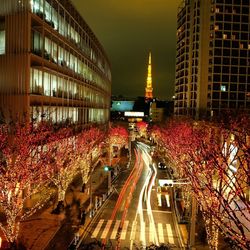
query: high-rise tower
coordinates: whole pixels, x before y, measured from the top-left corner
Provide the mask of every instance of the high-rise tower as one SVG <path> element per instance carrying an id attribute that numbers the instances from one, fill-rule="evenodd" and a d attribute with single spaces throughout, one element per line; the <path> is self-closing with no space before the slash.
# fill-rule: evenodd
<path id="1" fill-rule="evenodd" d="M 153 97 L 152 79 L 152 74 L 151 70 L 152 72 L 151 59 L 151 51 L 149 54 L 148 70 L 147 80 L 147 84 L 145 90 L 145 98 L 148 99 L 152 99 Z"/>
<path id="2" fill-rule="evenodd" d="M 213 116 L 226 110 L 235 110 L 239 109 L 250 110 L 250 63 L 249 11 L 250 5 L 249 0 L 235 0 L 231 1 L 223 0 L 196 0 L 184 1 L 179 9 L 177 19 L 177 43 L 176 66 L 175 97 L 175 106 L 174 110 L 176 115 L 190 115 L 196 117 L 209 116 Z"/>

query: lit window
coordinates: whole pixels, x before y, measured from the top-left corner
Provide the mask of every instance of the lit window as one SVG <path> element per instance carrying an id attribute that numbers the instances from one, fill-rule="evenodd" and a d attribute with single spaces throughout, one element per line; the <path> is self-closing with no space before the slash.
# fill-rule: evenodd
<path id="1" fill-rule="evenodd" d="M 216 13 L 219 13 L 220 11 L 221 10 L 217 7 L 215 10 Z"/>
<path id="2" fill-rule="evenodd" d="M 221 85 L 221 91 L 225 92 L 226 90 L 226 86 L 225 85 Z"/>
<path id="3" fill-rule="evenodd" d="M 227 39 L 227 34 L 223 34 L 223 39 Z"/>
<path id="4" fill-rule="evenodd" d="M 233 34 L 231 37 L 232 40 L 235 40 L 236 39 L 236 35 Z"/>
<path id="5" fill-rule="evenodd" d="M 248 50 L 250 50 L 250 44 L 248 44 Z"/>
<path id="6" fill-rule="evenodd" d="M 218 31 L 219 29 L 219 25 L 215 25 L 214 28 L 215 31 Z"/>
<path id="7" fill-rule="evenodd" d="M 5 45 L 6 47 L 5 43 L 6 44 L 5 38 L 6 40 L 5 35 L 5 30 L 0 30 L 0 55 L 5 54 Z"/>

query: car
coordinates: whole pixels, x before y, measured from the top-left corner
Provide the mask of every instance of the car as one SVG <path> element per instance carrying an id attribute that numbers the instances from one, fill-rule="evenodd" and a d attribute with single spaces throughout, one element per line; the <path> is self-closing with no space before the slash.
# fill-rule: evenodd
<path id="1" fill-rule="evenodd" d="M 161 162 L 158 163 L 158 168 L 161 169 L 166 169 L 167 167 L 165 163 Z"/>

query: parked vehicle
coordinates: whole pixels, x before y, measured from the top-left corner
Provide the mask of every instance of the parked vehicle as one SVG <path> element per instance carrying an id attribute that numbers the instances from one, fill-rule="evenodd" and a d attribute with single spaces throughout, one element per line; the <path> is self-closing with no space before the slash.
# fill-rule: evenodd
<path id="1" fill-rule="evenodd" d="M 161 162 L 158 163 L 158 168 L 161 169 L 166 169 L 167 167 L 165 163 Z"/>

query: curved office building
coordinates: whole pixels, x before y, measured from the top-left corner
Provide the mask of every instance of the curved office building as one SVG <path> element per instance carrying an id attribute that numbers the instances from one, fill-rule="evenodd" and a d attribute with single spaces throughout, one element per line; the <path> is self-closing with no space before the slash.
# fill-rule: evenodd
<path id="1" fill-rule="evenodd" d="M 107 123 L 109 119 L 111 88 L 111 80 L 110 63 L 101 45 L 92 31 L 71 3 L 67 0 L 0 0 L 0 92 L 1 96 L 0 111 L 5 119 L 21 118 L 30 119 L 34 121 L 47 120 L 58 123 L 65 121 L 78 124 Z"/>

